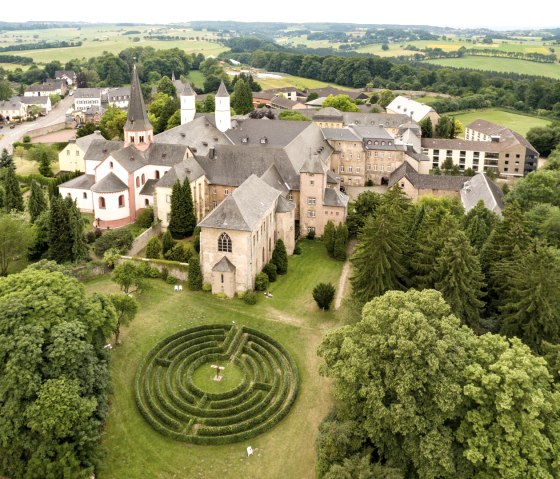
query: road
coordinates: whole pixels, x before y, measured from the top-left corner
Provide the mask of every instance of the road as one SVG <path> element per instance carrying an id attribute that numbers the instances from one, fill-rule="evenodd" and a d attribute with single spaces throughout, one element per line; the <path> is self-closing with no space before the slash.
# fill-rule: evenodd
<path id="1" fill-rule="evenodd" d="M 24 122 L 16 125 L 14 129 L 10 129 L 8 125 L 4 125 L 0 132 L 3 136 L 0 140 L 0 151 L 5 147 L 11 154 L 12 150 L 12 143 L 19 140 L 29 131 L 38 128 L 44 127 L 65 121 L 65 117 L 66 111 L 73 105 L 73 96 L 68 96 L 56 105 L 46 117 L 39 117 L 36 121 L 30 122 Z"/>

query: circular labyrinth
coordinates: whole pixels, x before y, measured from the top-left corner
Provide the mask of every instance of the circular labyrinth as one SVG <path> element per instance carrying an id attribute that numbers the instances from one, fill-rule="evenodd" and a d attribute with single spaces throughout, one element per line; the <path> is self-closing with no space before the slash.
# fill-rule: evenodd
<path id="1" fill-rule="evenodd" d="M 176 333 L 157 344 L 148 354 L 137 372 L 135 386 L 136 401 L 142 416 L 159 432 L 174 439 L 200 444 L 220 444 L 236 442 L 250 438 L 270 429 L 286 416 L 297 395 L 299 378 L 295 363 L 284 347 L 272 338 L 252 328 L 229 325 L 205 325 Z M 213 380 L 217 370 L 213 366 L 224 367 L 219 382 Z"/>

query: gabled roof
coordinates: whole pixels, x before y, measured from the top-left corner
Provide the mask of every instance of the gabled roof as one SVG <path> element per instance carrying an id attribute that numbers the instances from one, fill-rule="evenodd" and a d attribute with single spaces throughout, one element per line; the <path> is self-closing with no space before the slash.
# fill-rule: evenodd
<path id="1" fill-rule="evenodd" d="M 500 214 L 504 206 L 503 201 L 503 192 L 498 186 L 483 173 L 479 173 L 465 182 L 463 187 L 460 192 L 461 200 L 466 212 L 470 211 L 482 199 L 487 209 L 495 213 Z"/>
<path id="2" fill-rule="evenodd" d="M 423 148 L 434 149 L 451 150 L 480 151 L 498 153 L 504 149 L 504 145 L 497 142 L 483 141 L 476 141 L 461 139 L 449 139 L 427 138 L 421 138 L 421 144 Z"/>
<path id="3" fill-rule="evenodd" d="M 177 181 L 184 182 L 187 177 L 190 183 L 191 182 L 206 174 L 196 159 L 192 157 L 188 157 L 181 162 L 176 164 L 164 174 L 162 178 L 157 182 L 156 187 L 172 188 Z"/>
<path id="4" fill-rule="evenodd" d="M 160 180 L 156 179 L 148 179 L 144 185 L 143 186 L 139 193 L 140 195 L 151 196 L 152 196 L 155 191 L 156 183 Z"/>
<path id="5" fill-rule="evenodd" d="M 20 96 L 16 98 L 21 102 L 28 105 L 44 105 L 46 106 L 50 101 L 50 100 L 49 96 Z"/>
<path id="6" fill-rule="evenodd" d="M 215 96 L 216 98 L 219 97 L 228 97 L 230 96 L 227 90 L 223 81 L 223 79 L 220 84 L 219 88 Z"/>
<path id="7" fill-rule="evenodd" d="M 85 174 L 80 176 L 79 176 L 59 185 L 59 188 L 69 188 L 85 190 L 91 190 L 91 188 L 95 182 L 95 175 L 89 175 Z"/>
<path id="8" fill-rule="evenodd" d="M 181 96 L 196 96 L 196 94 L 192 88 L 192 87 L 189 81 L 187 81 L 184 85 L 183 89 L 181 93 Z"/>
<path id="9" fill-rule="evenodd" d="M 235 272 L 236 268 L 226 256 L 225 256 L 213 266 L 212 271 L 215 272 Z"/>
<path id="10" fill-rule="evenodd" d="M 499 144 L 502 144 L 504 149 L 516 143 L 518 143 L 522 145 L 538 156 L 539 154 L 530 142 L 524 137 L 518 133 L 506 127 L 481 119 L 477 119 L 467 125 L 466 127 L 475 131 L 480 132 L 488 136 L 499 136 Z"/>
<path id="11" fill-rule="evenodd" d="M 336 174 L 331 171 L 332 170 L 327 170 L 327 183 L 332 184 L 338 184 L 339 180 L 336 175 Z"/>
<path id="12" fill-rule="evenodd" d="M 153 128 L 149 120 L 144 102 L 137 70 L 136 65 L 133 65 L 132 78 L 130 92 L 130 96 L 127 121 L 124 127 L 125 131 L 143 131 L 152 130 Z"/>
<path id="13" fill-rule="evenodd" d="M 227 130 L 225 134 L 232 144 L 253 145 L 257 144 L 266 147 L 285 147 L 295 139 L 305 130 L 311 126 L 308 122 L 273 120 L 246 119 L 238 122 L 238 126 Z"/>
<path id="14" fill-rule="evenodd" d="M 84 161 L 101 161 L 114 151 L 115 151 L 123 147 L 123 141 L 117 141 L 105 140 L 100 133 L 94 133 L 93 134 L 77 139 L 76 144 L 85 152 L 84 157 Z"/>
<path id="15" fill-rule="evenodd" d="M 300 170 L 300 173 L 325 174 L 327 168 L 320 159 L 318 155 L 312 155 L 306 159 L 303 165 Z"/>
<path id="16" fill-rule="evenodd" d="M 109 100 L 114 100 L 115 98 L 122 97 L 130 97 L 131 93 L 131 89 L 127 87 L 117 87 L 119 88 L 114 88 L 110 89 L 107 93 Z"/>
<path id="17" fill-rule="evenodd" d="M 459 192 L 466 180 L 466 178 L 462 176 L 438 175 L 420 174 L 406 161 L 390 175 L 388 186 L 391 187 L 405 177 L 411 183 L 414 188 L 419 189 L 445 190 L 450 191 L 455 191 Z"/>
<path id="18" fill-rule="evenodd" d="M 327 108 L 322 108 L 314 112 L 312 117 L 314 121 L 338 121 L 343 122 L 343 113 L 337 109 L 333 107 L 325 107 Z M 308 102 L 309 105 L 313 102 Z"/>
<path id="19" fill-rule="evenodd" d="M 385 110 L 408 115 L 412 119 L 417 122 L 422 120 L 428 113 L 436 111 L 431 107 L 403 96 L 398 95 L 387 107 Z"/>
<path id="20" fill-rule="evenodd" d="M 282 213 L 289 212 L 295 209 L 295 204 L 282 196 L 279 196 L 276 208 L 276 212 L 278 213 Z"/>
<path id="21" fill-rule="evenodd" d="M 251 175 L 245 182 L 223 201 L 207 216 L 202 221 L 198 226 L 221 229 L 228 229 L 246 231 L 253 231 L 262 220 L 264 214 L 274 206 L 281 192 L 277 191 L 255 175 Z"/>
<path id="22" fill-rule="evenodd" d="M 120 192 L 124 191 L 128 189 L 127 185 L 122 181 L 112 172 L 110 173 L 97 182 L 91 187 L 91 191 L 98 193 L 113 193 Z"/>
<path id="23" fill-rule="evenodd" d="M 0 109 L 7 110 L 20 110 L 23 104 L 25 103 L 21 102 L 17 97 L 8 100 L 2 101 L 0 101 Z"/>
<path id="24" fill-rule="evenodd" d="M 351 129 L 347 128 L 323 128 L 322 131 L 323 135 L 326 140 L 337 141 L 362 141 Z"/>
<path id="25" fill-rule="evenodd" d="M 75 91 L 74 95 L 74 99 L 89 98 L 101 98 L 101 89 L 97 88 L 77 88 Z"/>
<path id="26" fill-rule="evenodd" d="M 111 156 L 124 168 L 129 172 L 135 171 L 147 165 L 162 166 L 171 166 L 180 162 L 184 159 L 187 151 L 187 147 L 183 145 L 178 145 L 162 143 L 153 143 L 144 151 L 140 151 L 133 144 L 111 153 Z"/>
<path id="27" fill-rule="evenodd" d="M 349 197 L 337 189 L 335 188 L 325 188 L 324 191 L 323 201 L 323 205 L 327 206 L 336 207 L 347 207 L 348 201 L 349 201 Z"/>
<path id="28" fill-rule="evenodd" d="M 273 163 L 264 173 L 261 177 L 261 179 L 271 186 L 279 191 L 284 195 L 288 194 L 290 190 L 289 186 L 285 182 Z"/>

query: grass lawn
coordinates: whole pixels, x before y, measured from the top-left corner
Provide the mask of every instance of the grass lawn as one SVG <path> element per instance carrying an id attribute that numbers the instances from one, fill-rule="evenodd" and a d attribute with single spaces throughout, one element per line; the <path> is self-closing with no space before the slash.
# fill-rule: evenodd
<path id="1" fill-rule="evenodd" d="M 13 71 L 19 68 L 24 71 L 28 69 L 30 65 L 23 65 L 12 63 L 0 63 L 0 68 L 3 68 L 4 70 Z"/>
<path id="2" fill-rule="evenodd" d="M 203 73 L 201 71 L 197 70 L 193 70 L 189 72 L 188 77 L 189 81 L 196 87 L 199 88 L 203 88 L 204 80 L 205 82 L 205 77 Z"/>
<path id="3" fill-rule="evenodd" d="M 173 287 L 160 280 L 150 280 L 148 288 L 139 296 L 140 310 L 132 325 L 124 330 L 122 337 L 123 344 L 113 350 L 112 371 L 114 393 L 111 397 L 110 413 L 103 440 L 105 458 L 99 473 L 99 478 L 202 478 L 206 479 L 251 478 L 309 478 L 315 476 L 315 441 L 319 424 L 331 407 L 331 382 L 317 373 L 320 363 L 316 350 L 325 331 L 341 324 L 337 313 L 318 311 L 310 292 L 318 281 L 329 281 L 337 285 L 343 264 L 327 257 L 323 242 L 303 240 L 302 255 L 289 258 L 289 273 L 271 285 L 272 300 L 259 293 L 257 306 L 247 306 L 239 299 L 221 300 L 208 293 L 186 291 L 174 294 Z M 232 321 L 257 329 L 281 342 L 296 360 L 301 380 L 298 397 L 288 416 L 270 431 L 247 441 L 223 446 L 198 446 L 167 439 L 152 429 L 137 411 L 133 391 L 133 382 L 139 362 L 156 343 L 176 331 L 207 323 L 228 323 Z M 117 287 L 105 276 L 86 283 L 87 292 L 117 292 Z M 255 450 L 255 455 L 247 459 L 246 448 L 250 444 Z"/>
<path id="4" fill-rule="evenodd" d="M 426 60 L 430 63 L 448 67 L 458 67 L 479 70 L 503 72 L 508 72 L 531 75 L 541 76 L 560 79 L 560 63 L 540 63 L 523 60 L 504 58 L 473 56 L 467 56 L 469 57 L 445 59 Z"/>
<path id="5" fill-rule="evenodd" d="M 336 87 L 347 90 L 352 89 L 347 87 L 342 87 L 335 84 L 331 84 L 316 80 L 290 75 L 284 75 L 280 78 L 270 78 L 262 79 L 254 78 L 261 85 L 263 90 L 293 86 L 299 89 L 313 89 L 326 87 L 330 85 Z"/>
<path id="6" fill-rule="evenodd" d="M 534 127 L 546 126 L 550 124 L 550 120 L 511 112 L 497 109 L 484 109 L 465 112 L 451 113 L 446 113 L 446 115 L 453 116 L 462 122 L 464 126 L 477 119 L 482 119 L 502 125 L 515 131 L 522 135 L 526 135 L 527 131 Z"/>

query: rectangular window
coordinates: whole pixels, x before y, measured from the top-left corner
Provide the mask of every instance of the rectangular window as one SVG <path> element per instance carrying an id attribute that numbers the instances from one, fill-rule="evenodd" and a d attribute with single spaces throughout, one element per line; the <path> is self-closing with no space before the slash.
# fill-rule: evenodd
<path id="1" fill-rule="evenodd" d="M 309 210 L 308 209 L 307 216 L 311 218 L 315 218 L 316 214 L 315 216 L 315 210 Z"/>
<path id="2" fill-rule="evenodd" d="M 356 173 L 360 173 L 361 171 L 361 167 L 356 167 Z"/>
<path id="3" fill-rule="evenodd" d="M 371 164 L 367 164 L 366 168 L 368 172 L 369 171 L 371 170 Z"/>
<path id="4" fill-rule="evenodd" d="M 70 150 L 67 150 L 67 155 L 70 155 Z"/>
<path id="5" fill-rule="evenodd" d="M 307 204 L 310 205 L 315 205 L 316 203 L 316 198 L 314 197 L 308 197 L 308 199 Z"/>
<path id="6" fill-rule="evenodd" d="M 229 195 L 229 189 L 224 189 L 224 195 L 227 195 L 225 196 Z"/>
<path id="7" fill-rule="evenodd" d="M 353 170 L 352 166 L 348 166 L 348 173 L 352 173 L 352 168 Z"/>
<path id="8" fill-rule="evenodd" d="M 374 167 L 374 171 L 377 171 L 378 167 L 379 166 L 375 164 Z"/>
<path id="9" fill-rule="evenodd" d="M 339 167 L 339 172 L 344 173 L 345 169 L 344 171 L 344 167 L 345 166 L 341 165 Z"/>
<path id="10" fill-rule="evenodd" d="M 307 227 L 308 234 L 309 233 L 314 233 L 315 231 L 315 227 Z"/>
<path id="11" fill-rule="evenodd" d="M 379 154 L 376 150 L 374 153 L 374 157 L 378 157 Z"/>
<path id="12" fill-rule="evenodd" d="M 212 207 L 214 210 L 217 206 L 217 203 L 218 202 L 214 201 L 212 203 Z"/>
<path id="13" fill-rule="evenodd" d="M 340 154 L 341 159 L 344 159 L 345 158 L 345 154 L 343 153 Z"/>
<path id="14" fill-rule="evenodd" d="M 357 160 L 358 160 L 362 159 L 360 157 L 360 155 L 358 152 L 357 156 Z"/>
<path id="15" fill-rule="evenodd" d="M 288 199 L 289 201 L 293 201 L 293 195 L 291 191 L 288 195 Z"/>

